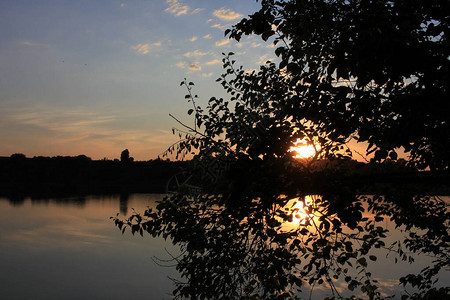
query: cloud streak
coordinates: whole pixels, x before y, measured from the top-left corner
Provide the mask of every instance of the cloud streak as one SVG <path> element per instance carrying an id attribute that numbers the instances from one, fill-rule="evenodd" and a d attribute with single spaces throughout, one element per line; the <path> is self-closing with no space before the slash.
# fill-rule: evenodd
<path id="1" fill-rule="evenodd" d="M 203 8 L 198 8 L 194 9 L 191 13 L 191 14 L 195 14 L 200 12 L 204 10 Z"/>
<path id="2" fill-rule="evenodd" d="M 220 19 L 230 21 L 230 20 L 234 20 L 243 16 L 240 14 L 225 8 L 226 7 L 222 7 L 222 8 L 215 10 L 213 13 L 214 16 Z"/>
<path id="3" fill-rule="evenodd" d="M 222 62 L 221 61 L 217 59 L 212 60 L 205 63 L 208 65 L 218 64 Z"/>
<path id="4" fill-rule="evenodd" d="M 182 55 L 185 57 L 198 57 L 203 56 L 207 54 L 206 52 L 202 52 L 198 50 L 196 50 L 194 51 L 185 53 L 185 54 Z"/>
<path id="5" fill-rule="evenodd" d="M 154 42 L 156 43 L 151 43 L 141 44 L 139 43 L 131 47 L 134 50 L 143 55 L 149 54 L 155 47 L 159 47 L 161 46 L 161 42 Z"/>
<path id="6" fill-rule="evenodd" d="M 200 71 L 202 69 L 201 66 L 195 63 L 193 63 L 189 65 L 189 70 L 194 71 Z"/>
<path id="7" fill-rule="evenodd" d="M 41 155 L 45 156 L 86 154 L 96 159 L 100 159 L 104 157 L 118 157 L 122 149 L 128 148 L 132 151 L 132 155 L 139 160 L 148 159 L 158 154 L 177 139 L 167 131 L 156 129 L 142 128 L 138 120 L 149 117 L 146 112 L 129 112 L 125 114 L 105 110 L 94 111 L 82 108 L 59 108 L 36 104 L 27 107 L 17 108 L 1 105 L 0 137 L 6 137 L 13 128 L 20 128 L 20 133 L 6 140 L 2 138 L 4 142 L 0 150 L 3 156 L 18 152 L 28 155 Z M 128 124 L 124 128 L 123 124 Z"/>
<path id="8" fill-rule="evenodd" d="M 188 13 L 190 9 L 189 6 L 181 4 L 178 0 L 168 0 L 166 1 L 169 6 L 169 7 L 165 9 L 165 12 L 168 12 L 176 16 L 178 16 L 183 15 Z"/>
<path id="9" fill-rule="evenodd" d="M 76 132 L 82 132 L 100 125 L 110 123 L 115 117 L 111 115 L 101 115 L 94 112 L 78 109 L 69 110 L 51 109 L 49 108 L 45 110 L 33 109 L 20 109 L 10 110 L 7 117 L 10 122 L 25 125 L 42 128 L 48 131 L 63 133 Z"/>
<path id="10" fill-rule="evenodd" d="M 209 27 L 213 28 L 217 28 L 221 30 L 225 30 L 228 26 L 228 25 L 215 24 Z"/>
<path id="11" fill-rule="evenodd" d="M 222 46 L 227 44 L 231 41 L 228 39 L 224 39 L 222 40 L 216 41 L 215 45 L 218 46 Z"/>
<path id="12" fill-rule="evenodd" d="M 197 8 L 193 10 L 187 5 L 186 5 L 179 0 L 166 0 L 166 2 L 169 6 L 165 9 L 165 12 L 167 12 L 173 15 L 178 16 L 190 14 L 196 14 L 202 11 L 204 9 L 200 8 Z"/>
<path id="13" fill-rule="evenodd" d="M 177 64 L 176 62 L 176 66 L 180 68 L 184 68 L 183 69 L 186 67 L 186 63 L 182 62 L 178 62 Z"/>
<path id="14" fill-rule="evenodd" d="M 30 47 L 48 47 L 49 45 L 39 43 L 27 40 L 23 40 L 25 41 L 21 41 L 20 40 L 19 45 Z"/>

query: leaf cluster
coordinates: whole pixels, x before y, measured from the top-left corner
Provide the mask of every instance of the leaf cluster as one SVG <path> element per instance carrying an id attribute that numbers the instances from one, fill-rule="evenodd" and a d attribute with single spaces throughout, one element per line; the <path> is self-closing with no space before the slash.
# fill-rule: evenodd
<path id="1" fill-rule="evenodd" d="M 188 90 L 185 98 L 192 106 L 187 113 L 193 116 L 193 125 L 185 124 L 174 118 L 183 128 L 174 130 L 181 140 L 170 147 L 167 153 L 193 154 L 200 191 L 181 190 L 162 201 L 155 211 L 147 210 L 143 216 L 135 214 L 127 220 L 114 219 L 119 229 L 129 227 L 133 233 L 148 233 L 168 238 L 181 247 L 182 255 L 173 258 L 184 281 L 176 281 L 175 296 L 208 299 L 296 299 L 300 292 L 320 286 L 328 287 L 331 299 L 347 298 L 335 285 L 345 281 L 352 300 L 362 293 L 368 299 L 383 299 L 379 285 L 369 269 L 378 259 L 378 250 L 384 250 L 398 260 L 413 263 L 415 253 L 434 256 L 434 263 L 417 274 L 408 274 L 399 280 L 403 285 L 418 288 L 419 292 L 405 297 L 415 298 L 449 291 L 433 287 L 438 273 L 449 265 L 449 204 L 438 198 L 420 196 L 421 192 L 407 190 L 383 191 L 381 196 L 367 197 L 362 189 L 354 189 L 338 163 L 352 158 L 347 143 L 352 139 L 368 142 L 367 153 L 374 153 L 374 160 L 388 162 L 397 159 L 396 149 L 403 147 L 410 155 L 410 163 L 420 168 L 447 169 L 449 164 L 448 95 L 448 17 L 441 11 L 449 5 L 443 1 L 310 1 L 261 1 L 261 10 L 240 22 L 225 34 L 238 40 L 245 34 L 258 34 L 265 40 L 273 39 L 277 47 L 274 53 L 281 58 L 280 64 L 266 63 L 257 70 L 249 71 L 237 66 L 233 53 L 223 54 L 224 74 L 217 80 L 231 98 L 211 98 L 204 109 L 198 105 L 193 83 L 185 80 L 180 83 Z M 292 198 L 302 202 L 310 194 L 319 194 L 307 209 L 305 222 L 286 228 L 298 212 L 291 204 Z M 296 139 L 303 139 L 315 147 L 315 156 L 297 161 L 288 150 Z M 408 234 L 405 240 L 387 244 L 386 218 Z"/>
<path id="2" fill-rule="evenodd" d="M 354 0 L 350 1 L 328 0 L 314 1 L 292 0 L 276 1 L 266 0 L 261 2 L 261 9 L 225 32 L 230 37 L 239 41 L 243 35 L 257 34 L 265 41 L 271 38 L 276 48 L 275 53 L 281 60 L 278 67 L 291 78 L 290 86 L 300 96 L 290 108 L 292 114 L 303 116 L 309 112 L 316 118 L 329 124 L 327 130 L 346 137 L 353 136 L 359 141 L 369 142 L 367 153 L 377 152 L 376 159 L 385 159 L 391 151 L 401 147 L 410 154 L 411 162 L 421 168 L 448 169 L 450 160 L 450 131 L 448 117 L 450 112 L 449 99 L 450 66 L 449 27 L 450 2 L 441 0 L 423 1 L 376 1 Z"/>

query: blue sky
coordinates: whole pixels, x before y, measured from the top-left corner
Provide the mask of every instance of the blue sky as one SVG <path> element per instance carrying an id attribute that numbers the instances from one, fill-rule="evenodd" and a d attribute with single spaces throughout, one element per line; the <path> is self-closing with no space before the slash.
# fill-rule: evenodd
<path id="1" fill-rule="evenodd" d="M 256 37 L 247 38 L 238 43 L 224 39 L 224 30 L 258 9 L 258 2 L 251 0 L 218 1 L 214 0 L 155 0 L 151 1 L 73 0 L 1 0 L 0 8 L 0 156 L 8 156 L 14 153 L 23 153 L 29 157 L 84 154 L 94 159 L 118 158 L 123 149 L 128 148 L 135 159 L 144 160 L 155 158 L 177 139 L 170 130 L 178 125 L 169 116 L 169 112 L 187 123 L 191 119 L 186 115 L 189 105 L 184 99 L 185 91 L 179 84 L 185 77 L 196 84 L 196 91 L 204 104 L 211 96 L 225 96 L 220 85 L 215 82 L 222 72 L 222 52 L 235 51 L 238 62 L 248 69 L 255 68 L 273 55 L 273 48 Z"/>

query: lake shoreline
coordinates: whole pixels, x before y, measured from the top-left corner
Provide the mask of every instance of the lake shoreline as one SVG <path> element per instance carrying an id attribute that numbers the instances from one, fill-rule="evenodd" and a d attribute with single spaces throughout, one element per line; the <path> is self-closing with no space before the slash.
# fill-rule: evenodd
<path id="1" fill-rule="evenodd" d="M 75 157 L 39 157 L 29 158 L 14 155 L 10 157 L 0 157 L 0 196 L 11 197 L 24 197 L 29 196 L 46 197 L 91 194 L 165 193 L 174 187 L 168 185 L 170 180 L 176 176 L 181 177 L 183 170 L 188 170 L 194 161 L 173 161 L 157 159 L 144 162 L 137 161 L 101 160 L 94 160 L 82 155 Z M 404 166 L 397 162 L 386 164 L 367 164 L 349 160 L 351 161 L 340 161 L 320 162 L 316 172 L 298 174 L 302 177 L 302 191 L 311 194 L 320 194 L 322 190 L 344 185 L 355 191 L 356 194 L 380 194 L 393 189 L 411 190 L 426 195 L 439 195 L 446 196 L 450 195 L 450 171 L 417 171 Z"/>

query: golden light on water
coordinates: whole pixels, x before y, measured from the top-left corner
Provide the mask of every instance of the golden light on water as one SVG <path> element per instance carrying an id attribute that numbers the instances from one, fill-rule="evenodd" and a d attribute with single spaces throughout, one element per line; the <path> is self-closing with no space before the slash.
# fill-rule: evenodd
<path id="1" fill-rule="evenodd" d="M 296 158 L 302 159 L 314 157 L 316 154 L 317 149 L 315 148 L 313 144 L 309 143 L 305 140 L 298 139 L 294 142 L 294 146 L 289 147 L 289 152 L 293 152 L 293 157 Z"/>
<path id="2" fill-rule="evenodd" d="M 310 196 L 306 196 L 304 200 L 296 199 L 295 198 L 295 202 L 293 205 L 290 209 L 291 212 L 293 216 L 292 223 L 297 224 L 305 224 L 307 220 L 311 218 L 311 215 L 308 213 L 307 208 L 311 205 L 312 201 L 312 199 Z"/>

